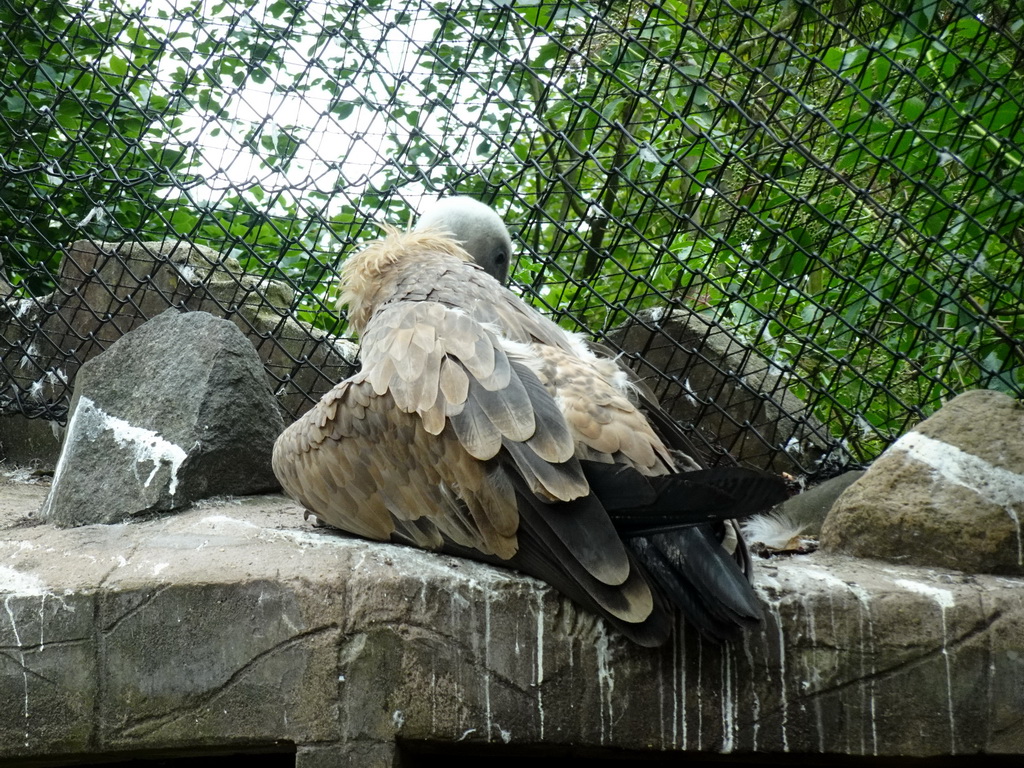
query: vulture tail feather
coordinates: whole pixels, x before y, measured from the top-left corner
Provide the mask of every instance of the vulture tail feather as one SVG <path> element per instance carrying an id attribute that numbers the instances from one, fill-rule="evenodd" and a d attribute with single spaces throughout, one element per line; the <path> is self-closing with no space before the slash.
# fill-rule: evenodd
<path id="1" fill-rule="evenodd" d="M 672 603 L 676 605 L 687 620 L 709 639 L 720 641 L 735 637 L 741 629 L 754 625 L 761 619 L 762 610 L 757 597 L 737 562 L 723 549 L 708 525 L 683 529 L 667 534 L 630 538 L 627 544 L 638 560 Z"/>
<path id="2" fill-rule="evenodd" d="M 783 479 L 769 473 L 738 467 L 725 467 L 649 477 L 628 466 L 585 461 L 581 464 L 590 487 L 609 513 L 617 529 L 624 536 L 650 535 L 709 522 L 716 522 L 751 515 L 775 505 L 789 496 Z"/>

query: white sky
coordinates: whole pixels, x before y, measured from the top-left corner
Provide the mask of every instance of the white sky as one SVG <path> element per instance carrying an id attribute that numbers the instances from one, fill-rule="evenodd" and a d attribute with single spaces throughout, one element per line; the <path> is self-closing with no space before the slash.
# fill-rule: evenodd
<path id="1" fill-rule="evenodd" d="M 224 91 L 231 96 L 222 102 L 228 117 L 219 119 L 197 107 L 183 117 L 183 128 L 175 135 L 180 141 L 191 142 L 199 160 L 193 171 L 205 178 L 204 190 L 193 190 L 194 196 L 215 203 L 231 190 L 259 184 L 267 191 L 299 196 L 314 189 L 328 195 L 343 187 L 343 198 L 354 199 L 374 181 L 381 182 L 381 173 L 390 162 L 388 132 L 407 139 L 412 128 L 405 121 L 392 119 L 372 102 L 386 99 L 386 89 L 405 79 L 408 101 L 415 103 L 417 86 L 425 81 L 429 71 L 419 65 L 421 51 L 410 41 L 431 42 L 441 25 L 431 3 L 395 3 L 395 7 L 354 15 L 360 35 L 377 55 L 373 68 L 364 67 L 334 95 L 324 84 L 334 80 L 339 61 L 357 61 L 358 53 L 347 50 L 345 35 L 324 36 L 319 21 L 330 6 L 338 17 L 350 15 L 350 5 L 313 0 L 301 11 L 306 21 L 300 36 L 291 35 L 275 48 L 285 64 L 261 84 L 249 76 L 237 91 L 229 81 Z M 174 70 L 200 71 L 228 51 L 222 47 L 209 60 L 195 48 L 212 34 L 234 39 L 247 32 L 264 41 L 268 30 L 285 30 L 288 18 L 275 18 L 267 11 L 273 0 L 121 0 L 117 5 L 126 12 L 136 10 L 158 38 L 162 29 L 176 33 L 175 49 L 161 58 L 153 89 L 169 94 L 174 85 Z M 272 154 L 258 144 L 262 136 L 275 140 L 286 130 L 301 144 L 289 168 L 275 171 L 260 162 Z M 421 120 L 418 128 L 457 153 L 453 160 L 469 167 L 482 160 L 475 152 L 482 136 L 451 145 L 433 119 Z M 411 182 L 401 190 L 408 204 L 418 210 L 425 189 Z M 453 103 L 466 105 L 480 89 L 466 77 Z M 330 112 L 330 105 L 339 101 L 358 102 L 343 120 Z M 459 122 L 472 124 L 475 118 L 463 107 L 454 111 Z M 255 127 L 260 126 L 255 152 L 244 143 Z M 275 89 L 275 84 L 299 86 L 300 91 Z M 125 57 L 131 41 L 124 35 Z M 208 87 L 199 74 L 200 89 Z"/>

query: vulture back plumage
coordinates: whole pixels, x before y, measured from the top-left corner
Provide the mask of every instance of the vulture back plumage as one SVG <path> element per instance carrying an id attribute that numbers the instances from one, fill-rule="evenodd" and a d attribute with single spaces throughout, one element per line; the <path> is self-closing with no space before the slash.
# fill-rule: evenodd
<path id="1" fill-rule="evenodd" d="M 760 619 L 761 607 L 748 581 L 750 561 L 732 518 L 752 513 L 783 499 L 785 487 L 777 477 L 745 469 L 703 470 L 685 454 L 685 436 L 626 370 L 530 307 L 475 262 L 460 244 L 459 217 L 441 217 L 413 232 L 393 231 L 343 264 L 341 301 L 361 341 L 362 370 L 339 384 L 280 436 L 274 448 L 274 469 L 285 490 L 325 523 L 366 538 L 398 542 L 512 567 L 546 581 L 577 602 L 606 618 L 630 639 L 646 647 L 664 643 L 671 630 L 673 605 L 706 637 L 722 640 Z M 475 219 L 467 214 L 477 230 L 496 225 Z"/>

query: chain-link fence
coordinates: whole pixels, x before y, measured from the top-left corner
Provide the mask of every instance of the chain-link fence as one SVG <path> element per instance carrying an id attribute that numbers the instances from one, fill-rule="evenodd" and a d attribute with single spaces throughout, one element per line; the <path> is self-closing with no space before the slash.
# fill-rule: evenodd
<path id="1" fill-rule="evenodd" d="M 670 2 L 462 2 L 275 0 L 0 0 L 0 254 L 3 260 L 0 407 L 4 412 L 63 420 L 77 367 L 131 328 L 169 306 L 209 310 L 235 320 L 255 343 L 290 416 L 305 409 L 347 370 L 344 320 L 332 314 L 337 263 L 386 223 L 404 224 L 440 194 L 462 193 L 490 202 L 507 218 L 520 249 L 512 286 L 540 309 L 625 355 L 663 400 L 712 450 L 764 465 L 814 472 L 869 460 L 904 430 L 961 390 L 984 386 L 1024 395 L 1024 11 L 1014 2 Z"/>

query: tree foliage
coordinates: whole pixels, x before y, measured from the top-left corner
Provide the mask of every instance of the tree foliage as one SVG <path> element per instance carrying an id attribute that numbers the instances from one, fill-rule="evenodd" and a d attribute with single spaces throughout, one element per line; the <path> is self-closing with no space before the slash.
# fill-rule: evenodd
<path id="1" fill-rule="evenodd" d="M 0 86 L 0 146 L 5 180 L 0 204 L 7 275 L 38 295 L 52 280 L 60 243 L 86 235 L 100 239 L 183 237 L 233 253 L 252 272 L 289 280 L 296 289 L 296 313 L 321 327 L 335 328 L 330 279 L 340 257 L 377 232 L 373 222 L 404 224 L 423 199 L 458 191 L 495 203 L 516 226 L 523 249 L 515 276 L 520 290 L 569 326 L 601 335 L 647 308 L 686 308 L 734 329 L 757 347 L 862 459 L 955 392 L 981 385 L 1024 394 L 1024 42 L 1024 18 L 1014 4 L 915 0 L 892 7 L 869 3 L 735 0 L 608 3 L 552 2 L 428 4 L 368 0 L 353 5 L 304 0 L 165 1 L 93 0 L 80 9 L 40 2 L 31 8 L 0 0 L 0 43 L 6 62 Z"/>
<path id="2" fill-rule="evenodd" d="M 184 178 L 178 174 L 188 166 L 188 149 L 173 140 L 179 122 L 180 98 L 156 90 L 147 75 L 167 42 L 153 37 L 139 21 L 106 15 L 101 4 L 94 14 L 78 13 L 60 3 L 0 1 L 0 53 L 3 57 L 0 85 L 0 230 L 5 233 L 0 252 L 9 279 L 36 295 L 52 287 L 52 277 L 60 262 L 60 244 L 85 236 L 115 241 L 165 218 Z"/>

